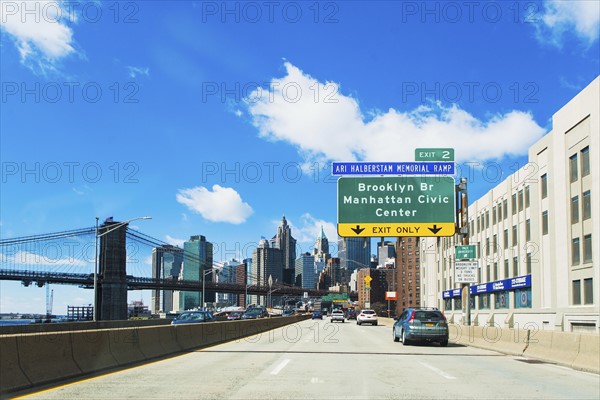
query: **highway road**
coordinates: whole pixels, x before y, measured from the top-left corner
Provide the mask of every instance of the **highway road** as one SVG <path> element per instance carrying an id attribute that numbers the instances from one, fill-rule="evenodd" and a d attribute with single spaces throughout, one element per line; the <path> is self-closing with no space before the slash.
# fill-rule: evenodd
<path id="1" fill-rule="evenodd" d="M 467 399 L 600 399 L 600 376 L 546 363 L 533 363 L 522 358 L 474 348 L 451 344 L 445 348 L 435 344 L 405 346 L 392 340 L 391 320 L 381 320 L 378 326 L 358 326 L 354 321 L 332 324 L 328 319 L 301 322 L 248 338 L 195 351 L 168 359 L 31 394 L 25 398 L 40 399 L 334 399 Z"/>

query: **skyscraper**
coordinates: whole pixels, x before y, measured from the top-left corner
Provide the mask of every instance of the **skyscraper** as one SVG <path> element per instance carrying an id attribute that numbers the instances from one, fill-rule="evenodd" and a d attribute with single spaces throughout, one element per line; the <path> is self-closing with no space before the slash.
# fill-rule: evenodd
<path id="1" fill-rule="evenodd" d="M 275 246 L 282 251 L 283 270 L 282 281 L 289 284 L 293 284 L 295 275 L 296 245 L 296 239 L 293 238 L 291 232 L 291 228 L 288 224 L 284 215 L 281 224 L 277 229 L 277 234 L 274 236 Z"/>
<path id="2" fill-rule="evenodd" d="M 212 275 L 205 272 L 212 269 L 213 261 L 213 247 L 212 243 L 206 241 L 205 237 L 201 235 L 191 236 L 188 241 L 184 242 L 184 259 L 182 271 L 180 275 L 180 279 L 185 280 L 201 281 L 205 279 L 212 282 Z M 182 291 L 179 297 L 179 310 L 186 310 L 202 306 L 203 301 L 201 291 Z M 214 292 L 204 296 L 204 302 L 214 302 Z"/>
<path id="3" fill-rule="evenodd" d="M 178 280 L 181 271 L 183 260 L 183 249 L 170 245 L 160 246 L 152 249 L 152 277 L 155 279 L 169 279 Z M 157 289 L 152 291 L 152 296 L 151 305 L 153 313 L 162 312 L 168 312 L 173 311 L 173 290 L 161 290 Z"/>
<path id="4" fill-rule="evenodd" d="M 257 285 L 267 285 L 269 277 L 270 275 L 273 281 L 274 282 L 283 282 L 283 254 L 282 249 L 271 247 L 267 240 L 263 239 L 259 242 L 259 246 L 253 252 L 252 260 L 253 278 L 255 277 Z"/>
<path id="5" fill-rule="evenodd" d="M 305 288 L 311 288 L 311 289 L 316 287 L 315 278 L 316 280 L 315 268 L 315 264 L 313 256 L 308 252 L 301 255 L 295 262 L 295 267 L 296 285 Z"/>
<path id="6" fill-rule="evenodd" d="M 371 247 L 371 243 L 370 238 L 340 238 L 338 244 L 338 255 L 340 259 L 340 266 L 350 271 L 362 268 L 366 268 L 370 267 Z"/>

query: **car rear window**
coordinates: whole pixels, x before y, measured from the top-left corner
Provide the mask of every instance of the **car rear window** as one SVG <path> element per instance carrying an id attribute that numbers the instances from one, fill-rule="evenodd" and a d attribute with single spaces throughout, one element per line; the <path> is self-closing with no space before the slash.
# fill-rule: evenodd
<path id="1" fill-rule="evenodd" d="M 365 310 L 361 313 L 366 314 L 374 314 L 376 313 L 372 310 Z"/>
<path id="2" fill-rule="evenodd" d="M 414 318 L 418 320 L 425 320 L 434 321 L 443 320 L 444 318 L 440 312 L 432 311 L 417 311 L 415 312 L 415 316 Z"/>

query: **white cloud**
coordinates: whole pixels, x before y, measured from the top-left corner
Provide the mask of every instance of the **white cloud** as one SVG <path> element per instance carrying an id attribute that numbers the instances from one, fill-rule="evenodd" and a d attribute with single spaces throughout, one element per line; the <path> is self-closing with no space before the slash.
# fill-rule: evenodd
<path id="1" fill-rule="evenodd" d="M 170 235 L 166 235 L 165 238 L 166 242 L 172 245 L 177 246 L 181 248 L 183 248 L 183 247 L 185 240 L 172 237 Z"/>
<path id="2" fill-rule="evenodd" d="M 135 78 L 138 76 L 149 76 L 149 68 L 147 67 L 144 68 L 140 67 L 127 66 L 128 71 L 129 75 L 131 78 Z"/>
<path id="3" fill-rule="evenodd" d="M 66 257 L 57 258 L 52 255 L 46 254 L 39 254 L 23 251 L 17 251 L 13 256 L 8 256 L 4 254 L 0 254 L 0 261 L 11 264 L 22 265 L 32 265 L 32 264 L 40 266 L 42 265 L 47 266 L 88 266 L 89 264 L 83 260 L 70 257 Z"/>
<path id="4" fill-rule="evenodd" d="M 0 9 L 0 28 L 7 33 L 14 41 L 19 51 L 22 63 L 34 71 L 44 74 L 56 71 L 59 60 L 75 52 L 73 36 L 73 31 L 70 25 L 74 22 L 73 12 L 69 12 L 69 5 L 65 1 L 42 0 L 23 2 L 2 2 Z"/>
<path id="5" fill-rule="evenodd" d="M 561 47 L 566 34 L 573 33 L 588 46 L 595 42 L 598 38 L 600 33 L 600 2 L 596 0 L 547 0 L 544 4 L 544 13 L 539 20 L 536 26 L 536 31 L 538 40 L 543 43 L 549 43 Z"/>
<path id="6" fill-rule="evenodd" d="M 192 211 L 197 213 L 207 220 L 214 222 L 226 222 L 234 224 L 240 224 L 246 221 L 253 212 L 252 206 L 242 201 L 241 196 L 232 188 L 221 187 L 220 185 L 214 185 L 211 191 L 206 188 L 201 186 L 189 189 L 181 189 L 176 197 L 177 201 L 186 206 Z"/>
<path id="7" fill-rule="evenodd" d="M 515 110 L 493 116 L 483 122 L 456 105 L 445 106 L 440 103 L 424 105 L 407 113 L 393 109 L 376 113 L 369 119 L 365 118 L 356 99 L 342 94 L 338 85 L 330 82 L 323 83 L 302 72 L 298 67 L 286 62 L 287 75 L 282 78 L 273 78 L 268 94 L 259 89 L 245 99 L 254 125 L 258 128 L 260 136 L 269 140 L 285 141 L 298 147 L 306 162 L 345 161 L 409 161 L 414 159 L 414 148 L 426 147 L 460 147 L 455 156 L 457 161 L 481 161 L 501 158 L 505 156 L 526 154 L 529 147 L 545 133 L 529 113 Z"/>

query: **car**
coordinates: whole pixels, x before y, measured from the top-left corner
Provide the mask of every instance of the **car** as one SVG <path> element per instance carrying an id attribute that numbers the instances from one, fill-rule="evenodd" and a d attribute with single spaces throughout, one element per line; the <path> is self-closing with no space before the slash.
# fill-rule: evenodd
<path id="1" fill-rule="evenodd" d="M 396 342 L 401 341 L 405 345 L 419 341 L 437 342 L 444 347 L 448 345 L 449 331 L 447 320 L 443 313 L 438 308 L 407 308 L 400 316 L 393 325 L 393 340 Z"/>
<path id="2" fill-rule="evenodd" d="M 377 316 L 374 310 L 366 309 L 364 309 L 360 311 L 360 312 L 357 316 L 356 321 L 357 319 L 357 325 L 361 325 L 365 323 L 368 323 L 377 326 L 378 323 Z"/>
<path id="3" fill-rule="evenodd" d="M 251 307 L 253 308 L 249 308 L 242 314 L 241 319 L 254 319 L 268 317 L 268 313 L 266 309 L 263 307 Z"/>
<path id="4" fill-rule="evenodd" d="M 323 319 L 323 316 L 321 311 L 313 311 L 311 319 Z"/>
<path id="5" fill-rule="evenodd" d="M 227 320 L 238 320 L 242 318 L 243 312 L 239 311 L 233 311 L 235 312 L 230 312 L 227 317 Z"/>
<path id="6" fill-rule="evenodd" d="M 352 319 L 356 320 L 357 314 L 356 315 L 356 310 L 352 309 L 348 309 L 345 316 L 348 320 Z"/>
<path id="7" fill-rule="evenodd" d="M 282 315 L 284 317 L 288 316 L 292 316 L 296 314 L 294 309 L 290 308 L 288 308 L 283 310 Z"/>
<path id="8" fill-rule="evenodd" d="M 331 322 L 338 321 L 345 322 L 345 319 L 343 310 L 337 309 L 336 309 L 332 311 L 331 316 Z"/>
<path id="9" fill-rule="evenodd" d="M 171 325 L 194 323 L 209 322 L 216 321 L 216 319 L 211 312 L 198 310 L 199 311 L 185 311 L 181 313 L 181 314 L 171 321 Z"/>

